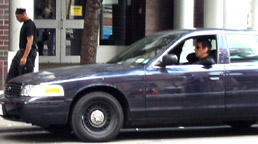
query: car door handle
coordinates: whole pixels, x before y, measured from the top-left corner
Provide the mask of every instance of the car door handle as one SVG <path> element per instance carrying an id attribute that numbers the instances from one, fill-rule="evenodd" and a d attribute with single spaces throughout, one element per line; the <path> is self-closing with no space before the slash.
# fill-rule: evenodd
<path id="1" fill-rule="evenodd" d="M 211 72 L 207 75 L 212 76 L 223 76 L 225 74 L 222 72 Z"/>
<path id="2" fill-rule="evenodd" d="M 214 80 L 220 80 L 220 78 L 218 77 L 210 77 L 210 80 L 216 81 Z"/>
<path id="3" fill-rule="evenodd" d="M 220 76 L 223 76 L 225 74 L 222 72 L 211 72 L 207 75 L 209 75 L 210 80 L 217 81 L 215 80 L 220 80 Z"/>

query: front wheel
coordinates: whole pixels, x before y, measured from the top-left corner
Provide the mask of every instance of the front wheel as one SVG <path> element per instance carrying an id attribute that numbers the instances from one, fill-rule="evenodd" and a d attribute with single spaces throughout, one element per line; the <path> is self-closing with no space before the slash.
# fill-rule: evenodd
<path id="1" fill-rule="evenodd" d="M 80 99 L 79 100 L 75 105 L 75 106 L 72 112 L 71 122 L 72 128 L 74 132 L 81 140 L 86 141 L 92 141 L 97 142 L 104 141 L 108 141 L 112 139 L 117 136 L 121 129 L 123 125 L 123 112 L 121 106 L 117 100 L 111 95 L 107 93 L 101 92 L 94 92 L 87 94 Z"/>

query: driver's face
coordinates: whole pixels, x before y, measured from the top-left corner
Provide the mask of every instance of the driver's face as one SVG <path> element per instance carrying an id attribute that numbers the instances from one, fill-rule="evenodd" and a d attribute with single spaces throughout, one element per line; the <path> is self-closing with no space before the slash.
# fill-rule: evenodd
<path id="1" fill-rule="evenodd" d="M 195 48 L 195 51 L 196 57 L 200 59 L 206 56 L 208 52 L 208 48 L 207 47 L 203 47 L 202 42 L 198 42 Z"/>

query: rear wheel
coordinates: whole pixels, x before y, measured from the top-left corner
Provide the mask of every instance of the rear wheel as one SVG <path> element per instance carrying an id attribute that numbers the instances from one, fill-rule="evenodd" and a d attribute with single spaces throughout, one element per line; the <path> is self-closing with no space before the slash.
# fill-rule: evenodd
<path id="1" fill-rule="evenodd" d="M 88 94 L 84 96 L 76 103 L 72 113 L 71 122 L 72 128 L 74 132 L 81 140 L 86 141 L 93 141 L 97 142 L 102 141 L 108 141 L 112 139 L 117 136 L 121 129 L 123 124 L 123 112 L 121 106 L 117 100 L 111 95 L 107 93 L 101 92 L 94 92 Z"/>

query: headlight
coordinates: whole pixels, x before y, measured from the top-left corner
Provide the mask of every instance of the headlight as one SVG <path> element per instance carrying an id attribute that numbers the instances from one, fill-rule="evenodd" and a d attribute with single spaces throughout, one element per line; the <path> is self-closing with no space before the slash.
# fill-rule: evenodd
<path id="1" fill-rule="evenodd" d="M 25 85 L 22 90 L 21 93 L 22 96 L 41 97 L 48 96 L 64 96 L 64 91 L 62 86 L 58 85 Z"/>

